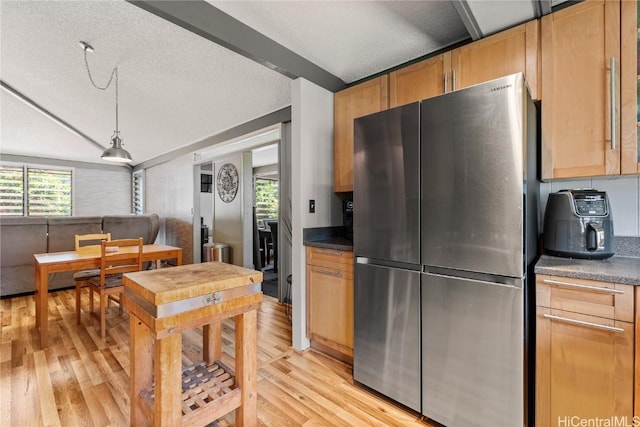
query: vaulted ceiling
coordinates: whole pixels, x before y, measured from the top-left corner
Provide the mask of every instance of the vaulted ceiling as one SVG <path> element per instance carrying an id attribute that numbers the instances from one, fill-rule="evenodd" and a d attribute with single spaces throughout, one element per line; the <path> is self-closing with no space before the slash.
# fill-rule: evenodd
<path id="1" fill-rule="evenodd" d="M 98 85 L 105 85 L 116 64 L 119 71 L 119 126 L 125 146 L 137 164 L 191 144 L 290 105 L 290 81 L 300 76 L 334 91 L 350 83 L 471 38 L 476 39 L 551 11 L 551 2 L 545 0 L 473 1 L 469 0 L 375 1 L 138 1 L 52 0 L 46 1 L 4 0 L 0 1 L 0 155 L 10 154 L 100 163 L 101 145 L 106 148 L 115 127 L 115 94 L 113 86 L 102 92 L 89 82 L 80 40 L 88 42 L 96 51 L 87 55 L 91 72 Z"/>

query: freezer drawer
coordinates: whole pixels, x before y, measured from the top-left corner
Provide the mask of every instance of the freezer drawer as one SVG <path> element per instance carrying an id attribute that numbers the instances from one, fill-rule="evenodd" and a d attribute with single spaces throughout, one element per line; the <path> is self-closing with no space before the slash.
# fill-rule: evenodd
<path id="1" fill-rule="evenodd" d="M 355 268 L 354 299 L 354 379 L 363 384 L 416 411 L 420 411 L 421 400 L 420 381 L 420 272 L 410 271 L 373 265 L 356 264 Z"/>
<path id="2" fill-rule="evenodd" d="M 446 426 L 515 426 L 524 424 L 524 347 L 523 288 L 467 279 L 424 274 L 422 278 L 422 339 L 423 343 L 422 362 L 423 375 L 422 386 L 422 414 Z"/>

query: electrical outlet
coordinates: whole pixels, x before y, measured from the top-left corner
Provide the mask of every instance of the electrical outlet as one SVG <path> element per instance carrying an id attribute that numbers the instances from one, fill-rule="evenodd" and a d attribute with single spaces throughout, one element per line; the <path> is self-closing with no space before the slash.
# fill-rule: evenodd
<path id="1" fill-rule="evenodd" d="M 315 200 L 309 200 L 309 213 L 315 213 Z"/>

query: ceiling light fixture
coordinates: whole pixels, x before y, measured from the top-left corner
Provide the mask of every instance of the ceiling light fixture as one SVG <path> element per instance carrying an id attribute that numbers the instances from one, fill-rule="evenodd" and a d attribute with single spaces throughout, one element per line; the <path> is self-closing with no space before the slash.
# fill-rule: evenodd
<path id="1" fill-rule="evenodd" d="M 123 163 L 128 163 L 132 161 L 131 155 L 124 149 L 118 126 L 118 70 L 117 65 L 113 70 L 107 84 L 103 87 L 98 86 L 95 82 L 90 71 L 87 57 L 87 53 L 95 52 L 94 51 L 93 47 L 84 41 L 79 41 L 80 45 L 83 49 L 86 68 L 89 78 L 94 87 L 100 90 L 104 90 L 108 89 L 115 76 L 115 112 L 116 110 L 115 131 L 111 138 L 111 147 L 107 149 L 102 153 L 101 158 L 108 161 Z"/>

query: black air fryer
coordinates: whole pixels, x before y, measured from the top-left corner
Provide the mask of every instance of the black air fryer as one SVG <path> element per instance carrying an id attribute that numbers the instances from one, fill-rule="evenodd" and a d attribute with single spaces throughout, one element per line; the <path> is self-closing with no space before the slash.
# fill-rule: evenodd
<path id="1" fill-rule="evenodd" d="M 615 251 L 615 244 L 611 208 L 606 193 L 591 189 L 582 189 L 580 190 L 563 190 L 549 195 L 544 218 L 544 251 L 549 254 L 564 257 L 591 259 L 603 259 L 613 256 Z"/>

